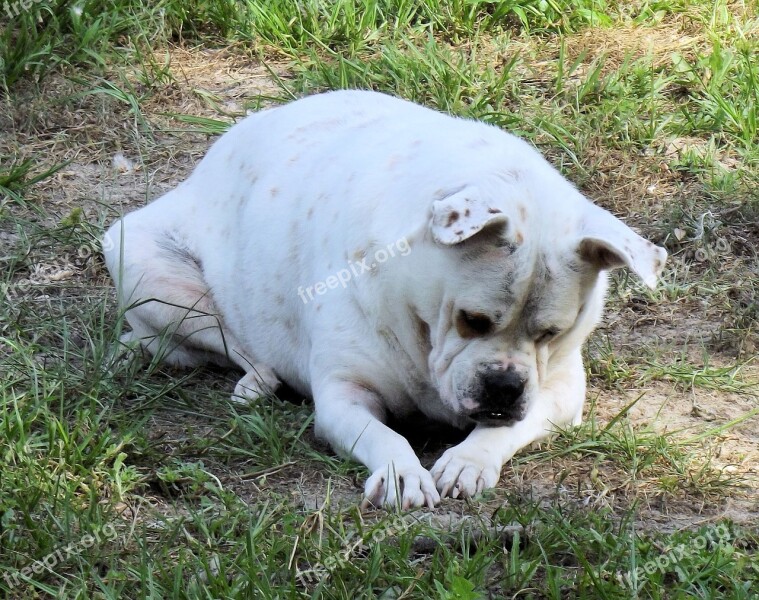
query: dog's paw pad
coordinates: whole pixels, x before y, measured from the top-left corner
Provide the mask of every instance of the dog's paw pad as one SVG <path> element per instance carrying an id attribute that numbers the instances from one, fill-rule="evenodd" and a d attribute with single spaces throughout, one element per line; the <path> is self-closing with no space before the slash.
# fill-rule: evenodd
<path id="1" fill-rule="evenodd" d="M 456 447 L 446 451 L 431 470 L 431 474 L 436 483 L 436 487 L 442 497 L 460 498 L 473 497 L 479 494 L 484 490 L 495 486 L 500 476 L 501 465 L 485 452 L 479 456 L 469 455 Z"/>
<path id="2" fill-rule="evenodd" d="M 365 487 L 365 496 L 360 506 L 363 511 L 373 506 L 375 507 L 400 508 L 404 510 L 417 507 L 426 506 L 433 509 L 440 501 L 440 496 L 430 473 L 420 465 L 403 466 L 394 464 L 390 464 L 376 470 L 367 480 Z"/>

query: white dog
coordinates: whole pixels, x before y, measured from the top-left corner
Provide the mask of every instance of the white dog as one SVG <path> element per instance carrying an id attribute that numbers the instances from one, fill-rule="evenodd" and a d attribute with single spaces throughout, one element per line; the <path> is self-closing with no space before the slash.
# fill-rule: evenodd
<path id="1" fill-rule="evenodd" d="M 105 257 L 133 332 L 124 336 L 172 364 L 191 366 L 209 363 L 237 366 L 246 372 L 235 390 L 236 397 L 253 397 L 276 389 L 281 379 L 314 399 L 316 433 L 369 468 L 364 504 L 433 507 L 444 497 L 472 496 L 497 483 L 502 466 L 520 449 L 560 427 L 581 422 L 586 385 L 580 347 L 601 317 L 608 270 L 626 265 L 653 288 L 667 252 L 640 237 L 611 214 L 588 201 L 528 144 L 489 125 L 451 117 L 377 92 L 345 91 L 313 96 L 250 116 L 221 137 L 187 180 L 156 201 L 118 221 L 108 230 Z M 462 428 L 475 426 L 464 442 L 447 450 L 430 471 L 424 468 L 407 441 L 384 424 L 388 412 L 400 418 L 415 412 Z"/>

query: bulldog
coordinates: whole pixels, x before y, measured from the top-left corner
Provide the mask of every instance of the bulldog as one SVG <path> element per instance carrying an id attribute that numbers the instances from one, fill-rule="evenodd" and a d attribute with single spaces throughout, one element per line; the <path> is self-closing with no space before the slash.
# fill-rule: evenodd
<path id="1" fill-rule="evenodd" d="M 316 433 L 338 451 L 369 467 L 363 505 L 411 507 L 437 505 L 443 497 L 469 497 L 496 485 L 503 465 L 520 449 L 582 419 L 586 382 L 580 347 L 601 318 L 609 270 L 625 266 L 654 288 L 667 254 L 581 194 L 527 143 L 488 124 L 456 118 L 381 93 L 342 91 L 316 95 L 251 115 L 233 127 L 214 144 L 188 179 L 162 197 L 115 222 L 106 233 L 103 253 L 131 331 L 122 337 L 123 343 L 143 348 L 168 364 L 191 367 L 209 363 L 238 368 L 245 372 L 232 397 L 247 400 L 275 391 L 282 380 L 314 400 Z M 402 419 L 413 414 L 472 431 L 463 442 L 445 451 L 430 471 L 423 467 L 408 441 L 385 424 L 389 416 Z"/>

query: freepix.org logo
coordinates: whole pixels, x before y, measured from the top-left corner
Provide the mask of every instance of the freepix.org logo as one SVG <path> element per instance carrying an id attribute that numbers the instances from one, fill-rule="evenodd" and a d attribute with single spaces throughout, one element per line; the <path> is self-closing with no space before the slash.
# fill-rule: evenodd
<path id="1" fill-rule="evenodd" d="M 47 3 L 47 0 L 16 0 L 14 1 L 4 0 L 3 5 L 3 9 L 9 19 L 14 19 L 20 16 L 21 12 L 26 12 L 30 10 L 34 4 Z"/>
<path id="2" fill-rule="evenodd" d="M 314 294 L 320 296 L 339 287 L 345 289 L 350 281 L 354 278 L 370 272 L 379 265 L 396 256 L 406 256 L 412 251 L 408 240 L 404 237 L 388 245 L 384 248 L 380 248 L 374 252 L 373 257 L 366 256 L 356 262 L 350 261 L 346 267 L 329 276 L 325 280 L 317 282 L 309 286 L 299 286 L 297 292 L 304 305 L 314 299 Z"/>
<path id="3" fill-rule="evenodd" d="M 672 571 L 676 571 L 680 562 L 694 554 L 703 552 L 708 546 L 727 545 L 731 538 L 730 529 L 724 524 L 720 524 L 715 527 L 707 530 L 701 535 L 696 536 L 687 544 L 680 544 L 669 549 L 655 558 L 644 563 L 634 571 L 629 572 L 623 575 L 617 575 L 622 585 L 632 589 L 639 589 L 641 582 L 646 581 L 645 575 L 651 576 L 657 572 L 666 573 Z"/>
<path id="4" fill-rule="evenodd" d="M 345 567 L 358 555 L 366 551 L 371 544 L 380 544 L 387 538 L 397 537 L 407 532 L 415 522 L 398 517 L 375 530 L 361 535 L 356 531 L 349 531 L 343 541 L 341 550 L 328 556 L 321 562 L 315 564 L 304 570 L 296 567 L 296 576 L 304 586 L 324 581 L 337 570 Z"/>
<path id="5" fill-rule="evenodd" d="M 78 540 L 70 543 L 57 549 L 38 560 L 17 571 L 4 573 L 3 577 L 8 587 L 12 589 L 32 579 L 34 575 L 41 575 L 47 571 L 51 571 L 70 558 L 93 546 L 101 544 L 105 540 L 112 542 L 116 540 L 118 534 L 113 524 L 107 524 L 100 528 L 95 530 L 91 533 L 85 535 Z"/>

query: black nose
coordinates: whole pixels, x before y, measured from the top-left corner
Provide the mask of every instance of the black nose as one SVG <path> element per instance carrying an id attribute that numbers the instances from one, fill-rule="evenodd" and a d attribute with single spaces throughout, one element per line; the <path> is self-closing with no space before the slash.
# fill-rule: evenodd
<path id="1" fill-rule="evenodd" d="M 492 406 L 499 406 L 506 407 L 517 402 L 523 394 L 526 381 L 519 375 L 514 367 L 510 366 L 507 370 L 492 370 L 484 373 L 482 379 L 484 395 L 483 403 Z"/>

